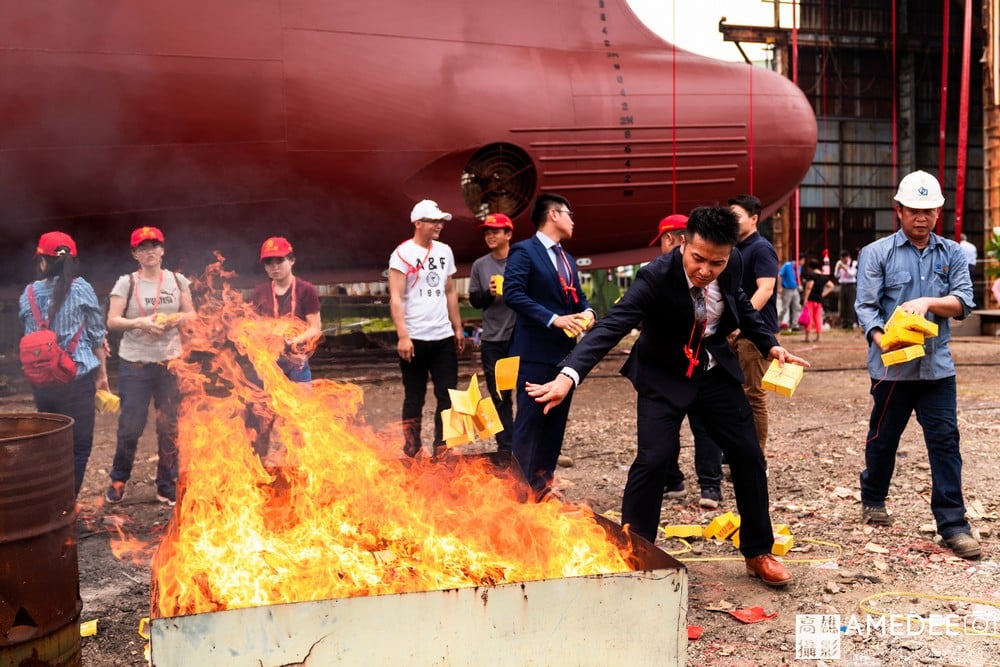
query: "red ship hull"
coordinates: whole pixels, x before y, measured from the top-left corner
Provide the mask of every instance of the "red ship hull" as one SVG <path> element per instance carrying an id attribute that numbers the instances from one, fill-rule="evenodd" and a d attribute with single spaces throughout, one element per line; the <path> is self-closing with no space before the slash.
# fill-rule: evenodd
<path id="1" fill-rule="evenodd" d="M 108 280 L 129 265 L 127 235 L 138 224 L 159 225 L 167 235 L 168 265 L 197 274 L 218 248 L 241 273 L 253 274 L 257 248 L 266 236 L 286 235 L 296 247 L 298 272 L 320 282 L 379 280 L 394 246 L 411 235 L 408 211 L 418 199 L 431 198 L 456 216 L 441 235 L 464 264 L 485 252 L 475 214 L 497 209 L 513 215 L 516 239 L 534 233 L 527 213 L 532 196 L 547 189 L 569 197 L 578 221 L 570 249 L 596 266 L 635 261 L 662 216 L 751 191 L 774 211 L 802 179 L 815 154 L 816 120 L 803 94 L 786 79 L 763 69 L 708 59 L 676 49 L 646 29 L 622 0 L 404 3 L 394 0 L 353 3 L 306 0 L 179 0 L 169 3 L 67 0 L 34 3 L 0 0 L 0 221 L 6 241 L 0 253 L 8 266 L 26 267 L 39 233 L 60 228 L 76 237 L 89 276 Z M 7 273 L 9 284 L 23 283 L 27 270 Z"/>

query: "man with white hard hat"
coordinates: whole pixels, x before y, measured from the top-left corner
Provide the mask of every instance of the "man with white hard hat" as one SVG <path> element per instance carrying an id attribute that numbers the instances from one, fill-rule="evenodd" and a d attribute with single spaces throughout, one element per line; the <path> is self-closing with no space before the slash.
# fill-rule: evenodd
<path id="1" fill-rule="evenodd" d="M 931 507 L 941 538 L 956 555 L 970 560 L 981 556 L 981 549 L 966 519 L 961 480 L 962 461 L 959 447 L 955 369 L 949 350 L 950 318 L 964 319 L 974 307 L 972 285 L 967 262 L 959 244 L 933 233 L 945 200 L 937 179 L 925 171 L 915 171 L 902 178 L 895 196 L 895 211 L 901 227 L 896 233 L 869 244 L 860 252 L 856 304 L 857 317 L 869 343 L 867 366 L 871 377 L 873 404 L 865 450 L 865 468 L 860 477 L 864 522 L 887 526 L 893 520 L 885 506 L 900 438 L 914 410 L 924 433 L 932 475 Z M 922 316 L 938 324 L 938 336 L 926 338 L 924 356 L 886 367 L 880 355 L 896 346 L 882 344 L 885 324 L 898 307 L 905 312 Z"/>

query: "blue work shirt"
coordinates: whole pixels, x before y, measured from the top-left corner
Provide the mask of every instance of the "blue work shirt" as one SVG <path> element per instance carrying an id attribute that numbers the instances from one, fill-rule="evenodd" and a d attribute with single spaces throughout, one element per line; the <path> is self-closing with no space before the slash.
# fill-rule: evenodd
<path id="1" fill-rule="evenodd" d="M 779 277 L 782 289 L 796 289 L 799 285 L 799 272 L 797 262 L 793 261 L 786 261 L 781 267 L 779 271 Z"/>
<path id="2" fill-rule="evenodd" d="M 92 286 L 80 276 L 73 281 L 65 300 L 48 327 L 56 334 L 58 343 L 65 351 L 82 325 L 83 329 L 76 348 L 71 355 L 77 366 L 77 378 L 82 377 L 97 368 L 101 364 L 92 348 L 103 346 L 106 333 L 103 312 Z M 51 281 L 47 280 L 39 280 L 32 283 L 36 302 L 43 318 L 48 318 L 53 283 L 58 277 Z M 19 300 L 19 315 L 25 335 L 40 329 L 36 322 L 31 309 L 26 287 Z"/>
<path id="3" fill-rule="evenodd" d="M 917 249 L 901 231 L 865 246 L 860 254 L 855 308 L 859 323 L 869 341 L 873 328 L 884 329 L 886 322 L 900 304 L 921 297 L 937 298 L 952 295 L 962 303 L 963 313 L 955 319 L 965 319 L 974 307 L 972 284 L 965 255 L 958 244 L 932 233 L 924 250 Z M 873 343 L 869 345 L 867 364 L 872 379 L 886 378 L 893 381 L 936 380 L 954 376 L 955 369 L 950 350 L 950 318 L 942 318 L 928 312 L 926 318 L 938 324 L 938 336 L 926 338 L 924 345 L 925 356 L 917 359 L 892 366 L 888 374 L 881 360 L 882 349 Z"/>

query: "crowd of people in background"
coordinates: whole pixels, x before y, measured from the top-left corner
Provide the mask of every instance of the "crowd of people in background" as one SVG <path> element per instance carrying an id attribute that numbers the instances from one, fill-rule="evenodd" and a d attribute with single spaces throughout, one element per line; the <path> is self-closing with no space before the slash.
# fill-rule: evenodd
<path id="1" fill-rule="evenodd" d="M 511 218 L 492 212 L 480 223 L 486 251 L 473 265 L 468 289 L 471 304 L 482 311 L 481 356 L 486 384 L 504 429 L 496 436 L 497 449 L 512 454 L 536 503 L 561 498 L 554 480 L 575 389 L 610 349 L 635 328 L 641 331 L 621 372 L 637 390 L 637 450 L 623 493 L 622 516 L 636 534 L 655 541 L 663 498 L 681 498 L 687 492 L 678 466 L 679 432 L 685 418 L 694 434 L 700 508 L 717 509 L 721 501 L 723 453 L 731 471 L 736 505 L 743 519 L 741 546 L 748 574 L 774 586 L 787 585 L 792 575 L 772 555 L 767 483 L 768 399 L 760 384 L 769 360 L 809 365 L 777 342 L 785 328 L 818 343 L 829 319 L 822 308 L 827 297 L 838 287 L 837 323 L 866 337 L 874 403 L 860 480 L 864 522 L 883 526 L 893 520 L 885 504 L 899 440 L 913 410 L 925 433 L 934 482 L 930 505 L 945 543 L 963 559 L 981 554 L 964 514 L 956 407 L 955 371 L 948 349 L 950 319 L 966 317 L 974 306 L 970 278 L 976 260 L 967 247 L 932 233 L 944 200 L 935 177 L 916 171 L 902 179 L 894 202 L 900 230 L 863 248 L 859 257 L 844 249 L 835 265 L 804 254 L 780 264 L 774 246 L 758 231 L 762 203 L 751 194 L 740 194 L 722 205 L 664 217 L 650 246 L 660 244 L 661 255 L 643 267 L 621 299 L 601 318 L 589 302 L 568 246 L 576 223 L 569 199 L 556 193 L 541 193 L 530 208 L 534 234 L 516 241 Z M 74 239 L 61 231 L 42 234 L 35 253 L 38 278 L 24 289 L 18 308 L 25 333 L 50 328 L 75 365 L 75 376 L 64 383 L 33 387 L 37 409 L 73 416 L 74 483 L 78 494 L 93 443 L 95 393 L 108 388 L 106 331 L 121 332 L 117 380 L 121 403 L 115 454 L 104 499 L 114 504 L 124 500 L 151 401 L 156 413 L 157 452 L 156 499 L 173 506 L 177 498 L 177 415 L 180 390 L 167 362 L 182 354 L 181 324 L 195 313 L 189 278 L 163 267 L 165 236 L 156 227 L 140 227 L 129 237 L 134 268 L 114 282 L 106 316 L 91 285 L 80 276 Z M 409 213 L 414 234 L 391 251 L 388 262 L 389 300 L 403 389 L 401 413 L 402 454 L 434 461 L 446 454 L 442 415 L 458 382 L 458 357 L 467 346 L 455 282 L 456 264 L 451 248 L 439 238 L 450 215 L 431 200 L 422 200 Z M 260 315 L 301 321 L 277 362 L 290 381 L 310 383 L 309 353 L 322 333 L 318 288 L 294 275 L 295 253 L 286 237 L 270 237 L 261 246 L 260 261 L 269 279 L 255 288 L 248 300 Z M 895 307 L 934 319 L 941 332 L 926 344 L 927 357 L 887 373 L 881 361 L 883 329 Z M 499 359 L 520 357 L 515 390 L 500 391 L 494 370 Z M 435 396 L 433 439 L 426 451 L 421 433 L 428 380 Z M 887 281 L 901 272 L 915 279 L 888 290 Z M 730 406 L 731 419 L 711 419 L 718 405 Z"/>

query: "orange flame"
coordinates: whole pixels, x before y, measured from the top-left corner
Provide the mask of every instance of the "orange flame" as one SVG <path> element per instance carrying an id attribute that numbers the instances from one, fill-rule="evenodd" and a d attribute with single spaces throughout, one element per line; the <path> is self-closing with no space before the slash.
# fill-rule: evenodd
<path id="1" fill-rule="evenodd" d="M 287 602 L 442 589 L 560 577 L 629 571 L 627 560 L 586 509 L 556 503 L 526 504 L 518 500 L 519 487 L 513 477 L 499 476 L 482 458 L 449 456 L 444 463 L 400 460 L 401 446 L 365 426 L 357 414 L 364 398 L 358 386 L 318 379 L 307 386 L 290 382 L 276 364 L 289 328 L 305 324 L 259 317 L 229 291 L 199 309 L 199 318 L 186 324 L 184 357 L 171 363 L 184 393 L 179 422 L 180 493 L 173 517 L 153 562 L 153 615 L 170 616 Z M 258 438 L 270 439 L 270 451 L 262 462 L 252 445 Z"/>
<path id="2" fill-rule="evenodd" d="M 105 517 L 104 521 L 115 533 L 118 537 L 109 539 L 109 544 L 114 556 L 121 560 L 128 560 L 137 565 L 147 565 L 153 557 L 157 549 L 157 540 L 144 541 L 128 533 L 125 528 L 129 521 L 127 516 L 111 514 Z"/>

